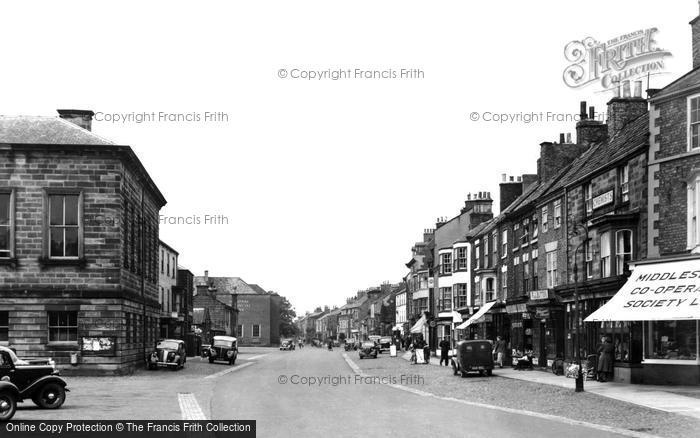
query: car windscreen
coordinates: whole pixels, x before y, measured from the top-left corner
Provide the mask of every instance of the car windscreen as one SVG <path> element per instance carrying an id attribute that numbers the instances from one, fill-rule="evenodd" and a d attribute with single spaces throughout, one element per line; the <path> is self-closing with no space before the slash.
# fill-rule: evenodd
<path id="1" fill-rule="evenodd" d="M 157 348 L 160 349 L 178 350 L 179 345 L 177 342 L 171 341 L 162 341 L 157 344 Z"/>
<path id="2" fill-rule="evenodd" d="M 214 340 L 213 346 L 216 347 L 228 348 L 231 346 L 232 342 L 227 340 Z"/>
<path id="3" fill-rule="evenodd" d="M 375 347 L 375 344 L 372 342 L 367 342 L 362 344 L 363 348 L 371 348 Z"/>

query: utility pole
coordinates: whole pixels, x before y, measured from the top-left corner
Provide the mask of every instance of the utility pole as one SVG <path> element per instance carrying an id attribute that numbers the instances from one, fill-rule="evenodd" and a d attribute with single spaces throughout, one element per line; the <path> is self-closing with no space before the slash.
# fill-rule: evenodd
<path id="1" fill-rule="evenodd" d="M 573 268 L 574 278 L 574 293 L 575 307 L 574 311 L 575 323 L 574 327 L 575 339 L 574 345 L 576 362 L 578 367 L 577 375 L 575 381 L 575 392 L 584 392 L 584 382 L 581 361 L 580 318 L 578 280 L 578 260 L 577 255 L 579 250 L 584 247 L 589 242 L 588 233 L 588 228 L 584 225 L 582 225 L 585 231 L 585 236 L 583 240 L 576 248 L 574 252 L 574 264 Z"/>

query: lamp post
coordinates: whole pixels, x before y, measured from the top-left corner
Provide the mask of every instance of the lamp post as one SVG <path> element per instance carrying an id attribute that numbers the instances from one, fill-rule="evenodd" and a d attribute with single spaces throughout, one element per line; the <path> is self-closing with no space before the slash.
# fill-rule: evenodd
<path id="1" fill-rule="evenodd" d="M 578 251 L 586 245 L 589 240 L 587 227 L 584 224 L 585 235 L 584 239 L 576 248 L 574 252 L 574 264 L 573 268 L 574 278 L 574 295 L 575 307 L 574 311 L 575 323 L 574 329 L 575 339 L 574 345 L 576 362 L 578 367 L 577 375 L 575 381 L 575 392 L 584 392 L 584 383 L 581 362 L 580 333 L 580 316 L 579 303 L 578 280 L 578 268 L 577 257 Z"/>

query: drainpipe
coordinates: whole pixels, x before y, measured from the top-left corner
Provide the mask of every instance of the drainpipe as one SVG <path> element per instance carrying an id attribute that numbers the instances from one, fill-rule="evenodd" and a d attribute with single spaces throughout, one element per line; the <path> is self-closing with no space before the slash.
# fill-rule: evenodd
<path id="1" fill-rule="evenodd" d="M 146 319 L 146 307 L 145 284 L 145 279 L 144 275 L 145 271 L 144 242 L 144 192 L 143 185 L 142 183 L 140 197 L 140 238 L 139 246 L 140 244 L 140 257 L 141 273 L 140 284 L 142 303 L 142 357 L 146 360 L 147 345 L 146 340 L 146 331 L 147 327 L 145 327 Z"/>

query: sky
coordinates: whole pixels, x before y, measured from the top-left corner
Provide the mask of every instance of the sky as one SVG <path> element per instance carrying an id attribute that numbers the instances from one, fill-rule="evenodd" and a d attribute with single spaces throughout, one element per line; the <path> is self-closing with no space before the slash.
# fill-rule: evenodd
<path id="1" fill-rule="evenodd" d="M 97 113 L 92 131 L 116 143 L 131 145 L 168 201 L 161 213 L 167 221 L 199 218 L 199 224 L 161 224 L 161 238 L 180 252 L 180 264 L 197 275 L 236 276 L 288 297 L 299 314 L 324 305 L 341 305 L 359 290 L 404 277 L 412 246 L 439 217 L 457 216 L 469 192 L 488 191 L 497 199 L 500 174 L 535 173 L 540 142 L 557 141 L 561 132 L 575 134 L 575 123 L 543 119 L 524 123 L 523 114 L 578 114 L 581 99 L 601 112 L 612 95 L 598 84 L 573 89 L 563 82 L 566 44 L 589 37 L 604 41 L 642 29 L 657 28 L 654 38 L 658 47 L 670 52 L 660 74 L 651 76 L 651 88 L 660 88 L 691 69 L 690 20 L 698 15 L 698 3 L 691 0 L 667 2 L 637 0 L 580 2 L 503 0 L 498 2 L 439 1 L 283 1 L 245 2 L 229 1 L 12 2 L 1 6 L 0 40 L 4 41 L 0 85 L 0 115 L 55 115 L 58 108 L 90 109 Z M 521 119 L 497 123 L 491 114 L 510 114 Z M 207 215 L 225 217 L 227 223 L 204 223 Z M 138 115 L 154 113 L 155 120 L 138 122 Z M 216 120 L 204 120 L 207 113 L 224 113 Z M 331 76 L 349 71 L 348 76 L 334 81 Z"/>

